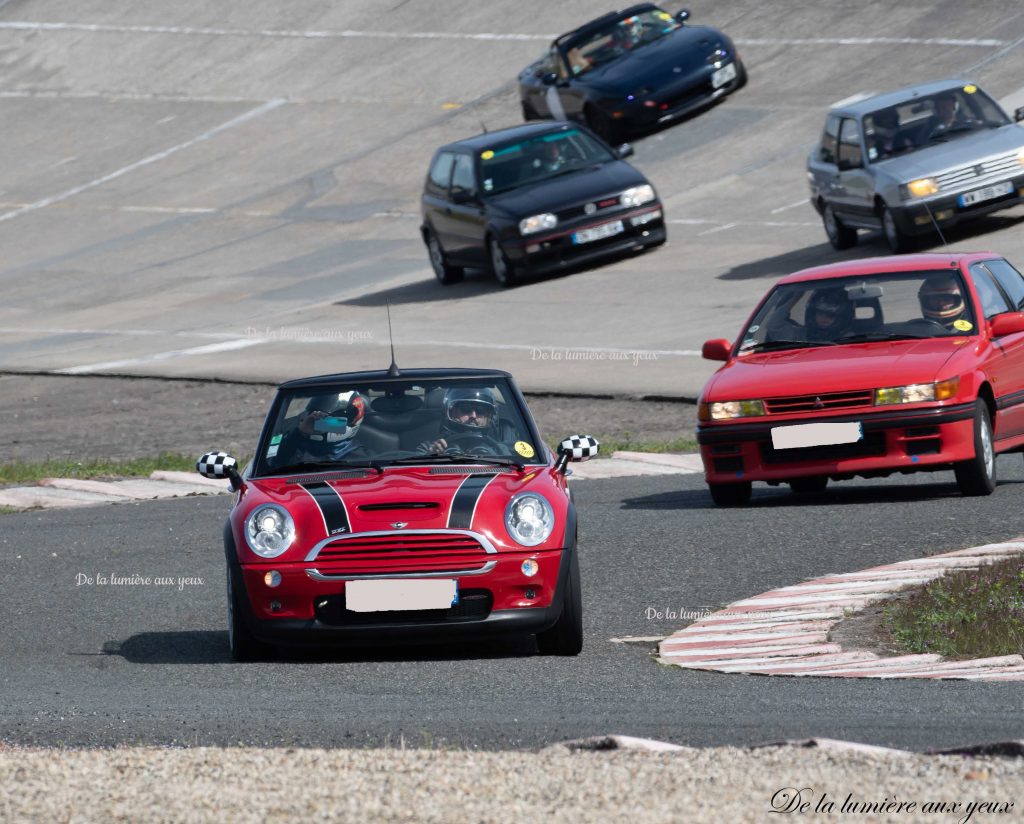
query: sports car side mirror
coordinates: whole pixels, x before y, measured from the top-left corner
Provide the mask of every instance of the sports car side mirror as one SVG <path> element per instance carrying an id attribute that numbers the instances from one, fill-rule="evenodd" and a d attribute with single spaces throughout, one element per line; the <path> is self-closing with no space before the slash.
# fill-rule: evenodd
<path id="1" fill-rule="evenodd" d="M 591 436 L 572 435 L 561 442 L 558 447 L 557 452 L 559 457 L 556 466 L 556 470 L 564 473 L 568 462 L 585 461 L 598 454 L 599 448 L 599 442 Z"/>
<path id="2" fill-rule="evenodd" d="M 232 490 L 237 490 L 241 485 L 241 478 L 238 471 L 236 459 L 221 450 L 202 454 L 195 465 L 198 473 L 207 478 L 214 479 L 225 479 L 229 480 Z"/>
<path id="3" fill-rule="evenodd" d="M 1014 114 L 1014 118 L 1015 122 L 1019 122 L 1024 120 L 1024 107 L 1020 107 L 1015 110 Z"/>
<path id="4" fill-rule="evenodd" d="M 635 152 L 633 146 L 629 143 L 625 143 L 617 147 L 616 152 L 618 158 L 623 159 L 633 156 Z"/>
<path id="5" fill-rule="evenodd" d="M 702 358 L 715 361 L 727 361 L 732 347 L 731 342 L 725 339 L 711 339 L 704 343 L 702 349 Z"/>
<path id="6" fill-rule="evenodd" d="M 542 84 L 547 85 L 555 85 L 558 80 L 558 75 L 553 72 L 545 74 L 541 77 Z"/>
<path id="7" fill-rule="evenodd" d="M 1009 312 L 997 314 L 990 319 L 990 331 L 991 337 L 996 338 L 1017 333 L 1024 332 L 1024 312 Z"/>
<path id="8" fill-rule="evenodd" d="M 690 13 L 688 9 L 682 9 L 675 14 L 675 19 L 681 23 L 683 23 L 690 17 Z"/>

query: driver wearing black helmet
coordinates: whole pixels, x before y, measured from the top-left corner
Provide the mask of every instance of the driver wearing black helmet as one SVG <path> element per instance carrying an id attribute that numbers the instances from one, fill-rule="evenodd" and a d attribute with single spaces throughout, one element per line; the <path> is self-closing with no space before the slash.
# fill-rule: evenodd
<path id="1" fill-rule="evenodd" d="M 426 454 L 442 454 L 446 452 L 470 452 L 477 447 L 490 453 L 507 452 L 502 423 L 499 419 L 498 408 L 492 390 L 485 387 L 479 388 L 449 388 L 444 395 L 441 431 L 437 439 L 422 442 L 417 448 L 418 452 Z"/>

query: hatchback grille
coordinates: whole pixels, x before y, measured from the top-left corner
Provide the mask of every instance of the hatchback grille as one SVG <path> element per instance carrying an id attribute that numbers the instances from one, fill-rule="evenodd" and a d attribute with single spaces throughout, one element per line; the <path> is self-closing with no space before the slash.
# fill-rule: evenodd
<path id="1" fill-rule="evenodd" d="M 969 165 L 941 174 L 936 177 L 940 190 L 961 188 L 976 183 L 980 184 L 993 180 L 999 180 L 1018 173 L 1021 169 L 1017 154 L 1013 153 L 997 158 L 993 158 Z"/>
<path id="2" fill-rule="evenodd" d="M 779 414 L 799 412 L 832 410 L 871 406 L 873 402 L 873 393 L 871 389 L 852 392 L 828 393 L 817 395 L 807 395 L 765 399 L 765 409 L 768 414 Z"/>
<path id="3" fill-rule="evenodd" d="M 607 211 L 617 209 L 620 205 L 620 197 L 617 195 L 613 195 L 606 198 L 601 198 L 582 204 L 576 205 L 557 212 L 556 215 L 560 223 L 586 216 L 599 216 Z M 592 204 L 595 209 L 588 214 L 585 207 Z"/>

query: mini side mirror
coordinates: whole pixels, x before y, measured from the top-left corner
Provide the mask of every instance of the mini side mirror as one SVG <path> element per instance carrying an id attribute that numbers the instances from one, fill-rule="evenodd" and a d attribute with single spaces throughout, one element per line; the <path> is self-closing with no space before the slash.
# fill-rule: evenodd
<path id="1" fill-rule="evenodd" d="M 1024 107 L 1020 107 L 1015 110 L 1014 114 L 1014 118 L 1015 122 L 1019 122 L 1024 120 Z"/>
<path id="2" fill-rule="evenodd" d="M 687 9 L 681 9 L 676 13 L 675 18 L 678 22 L 683 23 L 690 18 L 690 11 Z"/>
<path id="3" fill-rule="evenodd" d="M 209 479 L 225 479 L 230 482 L 232 490 L 238 489 L 241 484 L 241 478 L 238 469 L 236 459 L 223 451 L 215 451 L 202 454 L 196 464 L 196 469 L 199 474 Z"/>
<path id="4" fill-rule="evenodd" d="M 1024 332 L 1024 312 L 1009 312 L 997 314 L 990 319 L 990 331 L 991 337 L 996 338 L 1018 333 Z"/>
<path id="5" fill-rule="evenodd" d="M 702 349 L 702 358 L 715 361 L 727 361 L 732 347 L 731 342 L 725 339 L 711 339 L 704 343 Z"/>
<path id="6" fill-rule="evenodd" d="M 616 152 L 619 159 L 625 159 L 634 155 L 635 151 L 633 146 L 629 143 L 624 143 L 617 147 Z"/>
<path id="7" fill-rule="evenodd" d="M 599 442 L 591 436 L 571 435 L 560 443 L 557 450 L 558 456 L 556 467 L 558 471 L 564 472 L 568 462 L 586 461 L 598 454 L 599 450 Z"/>

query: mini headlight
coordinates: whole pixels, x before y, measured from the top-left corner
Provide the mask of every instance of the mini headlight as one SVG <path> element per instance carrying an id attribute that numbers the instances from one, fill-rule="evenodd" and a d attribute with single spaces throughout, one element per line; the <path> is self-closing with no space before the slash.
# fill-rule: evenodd
<path id="1" fill-rule="evenodd" d="M 293 542 L 295 537 L 294 523 L 290 515 L 283 507 L 273 504 L 265 504 L 254 509 L 247 518 L 245 524 L 245 536 L 250 549 L 262 558 L 276 558 L 285 552 Z"/>
<path id="2" fill-rule="evenodd" d="M 552 533 L 554 526 L 554 513 L 546 499 L 536 493 L 523 493 L 512 498 L 506 507 L 505 518 L 506 527 L 509 534 L 518 544 L 525 546 L 536 546 L 544 542 Z"/>
<path id="3" fill-rule="evenodd" d="M 622 194 L 620 198 L 621 205 L 625 207 L 635 207 L 654 200 L 656 195 L 652 186 L 646 184 L 625 190 Z"/>
<path id="4" fill-rule="evenodd" d="M 548 213 L 543 213 L 522 219 L 519 223 L 519 230 L 522 235 L 532 234 L 537 232 L 554 228 L 557 224 L 557 218 L 554 214 Z"/>
<path id="5" fill-rule="evenodd" d="M 720 420 L 734 418 L 765 415 L 764 402 L 759 400 L 753 400 L 733 401 L 709 403 L 710 416 L 712 420 Z"/>
<path id="6" fill-rule="evenodd" d="M 908 194 L 913 197 L 922 197 L 936 193 L 940 190 L 936 180 L 932 178 L 924 178 L 905 183 L 905 188 Z"/>

